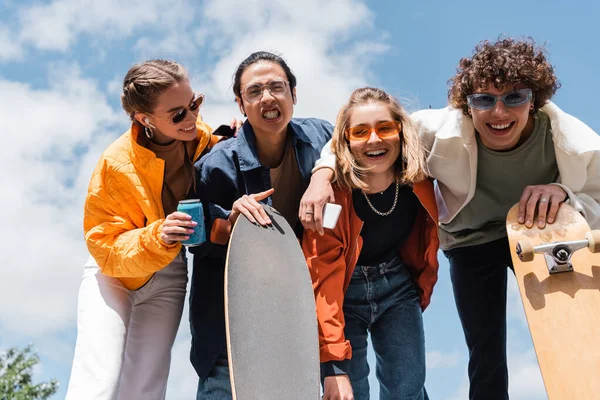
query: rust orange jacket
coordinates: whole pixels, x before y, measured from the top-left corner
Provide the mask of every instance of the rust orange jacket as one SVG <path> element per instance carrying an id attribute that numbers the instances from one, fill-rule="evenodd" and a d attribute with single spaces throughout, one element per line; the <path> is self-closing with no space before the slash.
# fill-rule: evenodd
<path id="1" fill-rule="evenodd" d="M 181 243 L 166 244 L 160 238 L 162 224 L 165 218 L 161 195 L 162 191 L 165 164 L 163 160 L 156 157 L 155 153 L 137 143 L 138 135 L 144 134 L 136 123 L 131 128 L 108 147 L 102 155 L 92 175 L 89 185 L 84 210 L 84 232 L 86 244 L 90 253 L 98 264 L 103 274 L 119 278 L 126 288 L 134 290 L 142 286 L 151 278 L 153 274 L 166 266 L 174 259 L 181 249 Z M 213 136 L 211 128 L 203 122 L 200 115 L 196 123 L 199 143 L 194 155 L 195 161 L 204 150 L 218 140 L 218 136 Z"/>
<path id="2" fill-rule="evenodd" d="M 335 229 L 326 229 L 324 236 L 305 229 L 302 246 L 307 261 L 313 283 L 318 319 L 321 362 L 336 360 L 350 359 L 352 354 L 350 343 L 344 336 L 344 322 L 343 308 L 344 296 L 362 248 L 362 239 L 360 235 L 363 224 L 354 210 L 351 192 L 334 187 L 336 203 L 343 207 Z M 433 287 L 437 280 L 438 265 L 437 254 L 439 243 L 437 228 L 437 220 L 438 216 L 432 181 L 426 180 L 413 184 L 413 190 L 422 205 L 412 230 L 407 239 L 399 250 L 400 258 L 407 264 L 420 291 L 421 306 L 423 310 L 429 305 Z"/>

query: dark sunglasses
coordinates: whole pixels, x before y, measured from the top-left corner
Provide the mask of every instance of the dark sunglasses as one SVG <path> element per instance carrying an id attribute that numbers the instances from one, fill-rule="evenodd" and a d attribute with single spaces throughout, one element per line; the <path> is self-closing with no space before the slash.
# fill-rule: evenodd
<path id="1" fill-rule="evenodd" d="M 203 94 L 199 93 L 195 93 L 193 99 L 188 107 L 180 109 L 171 116 L 167 117 L 151 114 L 156 117 L 164 119 L 170 122 L 171 124 L 176 125 L 184 121 L 187 115 L 188 109 L 190 112 L 194 112 L 198 110 L 202 104 L 205 98 Z"/>
<path id="2" fill-rule="evenodd" d="M 469 107 L 481 110 L 488 110 L 494 107 L 498 100 L 502 101 L 506 107 L 518 107 L 530 101 L 532 97 L 532 90 L 527 88 L 523 89 L 518 89 L 500 96 L 496 96 L 488 93 L 479 93 L 468 95 L 467 100 Z"/>

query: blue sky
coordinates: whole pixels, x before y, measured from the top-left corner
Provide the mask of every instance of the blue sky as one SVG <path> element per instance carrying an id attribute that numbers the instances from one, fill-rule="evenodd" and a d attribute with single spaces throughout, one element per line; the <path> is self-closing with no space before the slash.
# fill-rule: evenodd
<path id="1" fill-rule="evenodd" d="M 3 249 L 0 267 L 0 348 L 34 342 L 43 361 L 35 372 L 38 379 L 58 378 L 62 385 L 56 399 L 64 398 L 76 334 L 76 304 L 78 285 L 87 255 L 82 236 L 82 206 L 90 174 L 102 150 L 127 128 L 127 118 L 119 107 L 120 84 L 126 71 L 135 62 L 149 58 L 163 57 L 181 61 L 191 73 L 193 88 L 208 95 L 202 114 L 212 126 L 240 116 L 231 93 L 231 77 L 237 64 L 250 52 L 263 49 L 282 53 L 298 76 L 297 116 L 317 116 L 333 121 L 337 110 L 354 88 L 367 84 L 381 87 L 404 100 L 409 109 L 446 106 L 447 84 L 461 57 L 469 56 L 479 40 L 497 38 L 499 34 L 531 37 L 546 46 L 562 85 L 553 101 L 599 132 L 600 124 L 595 95 L 600 92 L 597 18 L 600 8 L 597 2 L 525 1 L 485 2 L 412 1 L 308 0 L 293 2 L 282 0 L 215 0 L 196 2 L 189 0 L 133 0 L 129 1 L 55 0 L 43 2 L 0 0 L 0 121 L 3 128 L 4 154 L 0 161 L 4 178 L 0 183 L 2 191 Z M 466 351 L 450 288 L 447 260 L 440 254 L 440 277 L 425 319 L 428 356 L 427 388 L 432 399 L 452 400 L 466 398 Z M 511 399 L 546 399 L 514 279 L 509 279 L 508 322 Z M 185 317 L 174 350 L 168 399 L 189 399 L 194 395 L 196 380 L 188 361 L 189 335 Z"/>

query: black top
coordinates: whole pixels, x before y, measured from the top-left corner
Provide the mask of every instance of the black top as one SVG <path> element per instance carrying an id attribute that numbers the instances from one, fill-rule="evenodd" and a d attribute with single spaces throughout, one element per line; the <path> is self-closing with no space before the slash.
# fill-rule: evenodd
<path id="1" fill-rule="evenodd" d="M 415 222 L 420 203 L 410 186 L 400 185 L 396 207 L 389 216 L 380 216 L 373 211 L 367 202 L 361 190 L 353 190 L 352 194 L 355 211 L 364 224 L 360 234 L 363 240 L 363 247 L 358 259 L 358 265 L 374 265 L 389 260 L 398 254 L 398 250 L 409 235 Z M 394 202 L 396 185 L 392 183 L 384 192 L 367 195 L 372 205 L 380 212 L 384 213 L 390 210 Z"/>

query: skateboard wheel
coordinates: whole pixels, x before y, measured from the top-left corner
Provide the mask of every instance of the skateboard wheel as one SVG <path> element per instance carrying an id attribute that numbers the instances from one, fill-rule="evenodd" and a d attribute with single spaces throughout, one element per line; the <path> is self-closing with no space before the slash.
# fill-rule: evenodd
<path id="1" fill-rule="evenodd" d="M 588 248 L 590 252 L 595 253 L 600 252 L 600 230 L 593 230 L 588 232 L 587 232 L 585 237 L 588 241 Z"/>
<path id="2" fill-rule="evenodd" d="M 535 253 L 534 252 L 534 247 L 527 241 L 518 241 L 517 246 L 517 253 L 519 257 L 520 260 L 524 262 L 528 262 L 533 261 Z"/>

